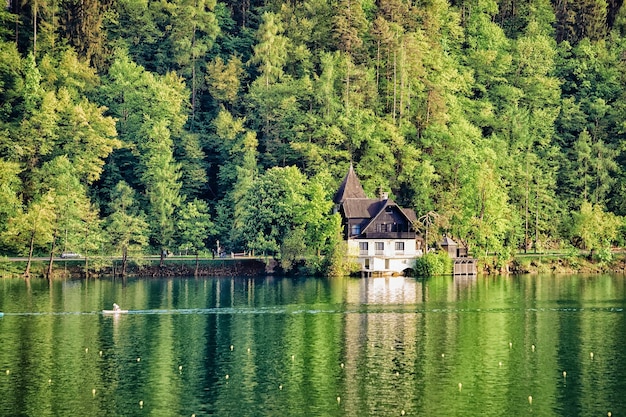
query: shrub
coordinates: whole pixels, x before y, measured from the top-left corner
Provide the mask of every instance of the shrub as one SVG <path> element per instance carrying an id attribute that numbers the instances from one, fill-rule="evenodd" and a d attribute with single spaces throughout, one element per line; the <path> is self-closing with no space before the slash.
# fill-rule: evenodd
<path id="1" fill-rule="evenodd" d="M 578 268 L 580 265 L 580 251 L 576 248 L 573 246 L 569 246 L 571 247 L 568 247 L 565 254 L 565 258 L 570 266 L 573 268 Z"/>
<path id="2" fill-rule="evenodd" d="M 448 253 L 444 251 L 433 253 L 429 253 L 421 257 L 416 259 L 414 268 L 416 276 L 421 276 L 444 275 L 452 273 L 453 262 Z"/>
<path id="3" fill-rule="evenodd" d="M 598 249 L 596 257 L 600 264 L 606 264 L 610 263 L 613 259 L 613 255 L 610 248 L 603 248 L 599 250 Z"/>

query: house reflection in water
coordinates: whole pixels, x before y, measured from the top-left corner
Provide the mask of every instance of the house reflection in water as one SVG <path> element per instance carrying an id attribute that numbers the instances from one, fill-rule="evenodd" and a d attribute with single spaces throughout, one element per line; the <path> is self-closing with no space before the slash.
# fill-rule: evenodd
<path id="1" fill-rule="evenodd" d="M 351 280 L 347 292 L 347 301 L 349 305 L 413 305 L 425 301 L 424 286 L 423 282 L 415 279 L 399 276 L 395 277 L 384 277 L 366 278 L 358 280 Z"/>

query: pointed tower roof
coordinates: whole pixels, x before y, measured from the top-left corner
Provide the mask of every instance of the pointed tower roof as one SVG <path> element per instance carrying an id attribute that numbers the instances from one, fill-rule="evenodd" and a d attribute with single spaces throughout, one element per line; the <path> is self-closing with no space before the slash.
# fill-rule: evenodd
<path id="1" fill-rule="evenodd" d="M 359 179 L 354 171 L 352 163 L 351 162 L 349 170 L 339 188 L 333 200 L 337 204 L 342 204 L 346 199 L 353 198 L 368 198 L 365 194 Z"/>

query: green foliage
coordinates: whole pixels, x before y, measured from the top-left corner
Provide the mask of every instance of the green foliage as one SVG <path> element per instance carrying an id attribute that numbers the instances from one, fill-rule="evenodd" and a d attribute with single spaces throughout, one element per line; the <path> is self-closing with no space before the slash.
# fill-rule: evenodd
<path id="1" fill-rule="evenodd" d="M 306 179 L 300 171 L 294 167 L 272 168 L 256 179 L 242 200 L 241 227 L 240 232 L 246 245 L 247 249 L 270 255 L 279 255 L 281 246 L 293 229 L 302 226 L 301 216 L 303 212 L 304 198 L 304 190 Z"/>
<path id="2" fill-rule="evenodd" d="M 217 238 L 228 249 L 252 249 L 279 257 L 288 268 L 307 258 L 307 269 L 340 276 L 350 270 L 331 205 L 332 196 L 350 163 L 354 165 L 370 197 L 387 190 L 398 204 L 419 213 L 438 212 L 429 239 L 445 233 L 461 238 L 477 255 L 494 257 L 502 264 L 510 251 L 548 248 L 567 240 L 598 251 L 620 241 L 615 225 L 626 212 L 626 176 L 623 171 L 626 139 L 624 8 L 606 0 L 448 1 L 297 0 L 259 3 L 176 0 L 149 2 L 135 0 L 68 2 L 15 5 L 0 14 L 0 224 L 5 250 L 20 252 L 56 250 L 67 230 L 67 244 L 86 252 L 95 252 L 106 236 L 110 251 L 143 251 L 177 244 L 200 250 Z M 133 198 L 124 210 L 114 200 L 123 194 Z M 125 235 L 115 232 L 116 226 L 133 231 Z M 42 223 L 31 227 L 22 218 Z"/>
<path id="3" fill-rule="evenodd" d="M 6 230 L 8 219 L 17 215 L 21 208 L 21 202 L 17 192 L 19 192 L 21 183 L 18 176 L 20 169 L 17 163 L 8 162 L 0 159 L 0 234 L 5 230 Z"/>
<path id="4" fill-rule="evenodd" d="M 292 269 L 295 264 L 306 256 L 307 250 L 304 238 L 305 233 L 303 228 L 295 228 L 295 229 L 288 231 L 282 242 L 280 249 L 280 264 L 284 271 L 288 271 Z"/>
<path id="5" fill-rule="evenodd" d="M 241 60 L 236 56 L 231 58 L 229 62 L 225 64 L 222 58 L 218 56 L 207 67 L 207 73 L 206 78 L 209 92 L 213 98 L 221 102 L 232 104 L 236 101 L 240 89 L 241 81 L 241 77 L 243 73 L 242 64 Z"/>
<path id="6" fill-rule="evenodd" d="M 580 211 L 573 213 L 573 222 L 571 232 L 572 239 L 579 239 L 581 248 L 589 250 L 597 250 L 609 248 L 618 235 L 618 232 L 623 222 L 619 217 L 611 213 L 605 212 L 601 206 L 597 204 L 593 205 L 585 200 L 580 207 Z"/>
<path id="7" fill-rule="evenodd" d="M 613 259 L 613 254 L 610 248 L 603 248 L 599 250 L 598 251 L 596 255 L 595 254 L 597 261 L 601 264 L 606 264 L 610 263 Z"/>
<path id="8" fill-rule="evenodd" d="M 109 242 L 111 249 L 114 253 L 129 253 L 141 252 L 143 247 L 147 246 L 148 239 L 147 235 L 148 227 L 144 214 L 138 210 L 135 192 L 129 185 L 124 182 L 120 182 L 116 186 L 111 197 L 110 208 L 111 213 L 106 219 L 105 227 L 108 233 Z"/>
<path id="9" fill-rule="evenodd" d="M 580 265 L 580 259 L 581 255 L 579 249 L 573 246 L 569 246 L 566 251 L 566 253 L 565 257 L 567 261 L 571 267 L 576 268 Z"/>
<path id="10" fill-rule="evenodd" d="M 203 201 L 197 199 L 189 202 L 182 206 L 179 212 L 176 226 L 177 232 L 177 241 L 181 251 L 197 253 L 207 248 L 206 242 L 211 236 L 215 234 L 215 227 L 210 218 L 209 209 L 208 205 Z"/>
<path id="11" fill-rule="evenodd" d="M 348 252 L 347 242 L 342 239 L 342 233 L 341 218 L 337 213 L 329 218 L 329 229 L 331 232 L 324 250 L 324 256 L 323 260 L 320 264 L 317 272 L 321 273 L 326 276 L 333 277 L 348 276 L 360 271 L 360 265 L 353 259 L 349 256 L 345 256 Z"/>
<path id="12" fill-rule="evenodd" d="M 415 274 L 419 277 L 426 277 L 436 275 L 447 275 L 452 273 L 453 262 L 447 252 L 444 251 L 427 253 L 421 257 L 415 259 Z"/>

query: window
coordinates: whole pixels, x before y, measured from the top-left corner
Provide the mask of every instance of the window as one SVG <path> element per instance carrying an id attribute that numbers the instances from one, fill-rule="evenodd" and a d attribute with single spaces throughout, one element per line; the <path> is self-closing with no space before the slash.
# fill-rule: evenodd
<path id="1" fill-rule="evenodd" d="M 398 253 L 403 253 L 405 247 L 404 242 L 395 242 L 395 252 Z"/>
<path id="2" fill-rule="evenodd" d="M 382 255 L 384 252 L 384 242 L 375 242 L 375 253 L 378 255 Z"/>
<path id="3" fill-rule="evenodd" d="M 359 251 L 360 255 L 367 255 L 368 253 L 368 242 L 359 242 Z"/>
<path id="4" fill-rule="evenodd" d="M 351 235 L 359 235 L 361 232 L 361 228 L 359 224 L 356 224 L 351 226 Z"/>

